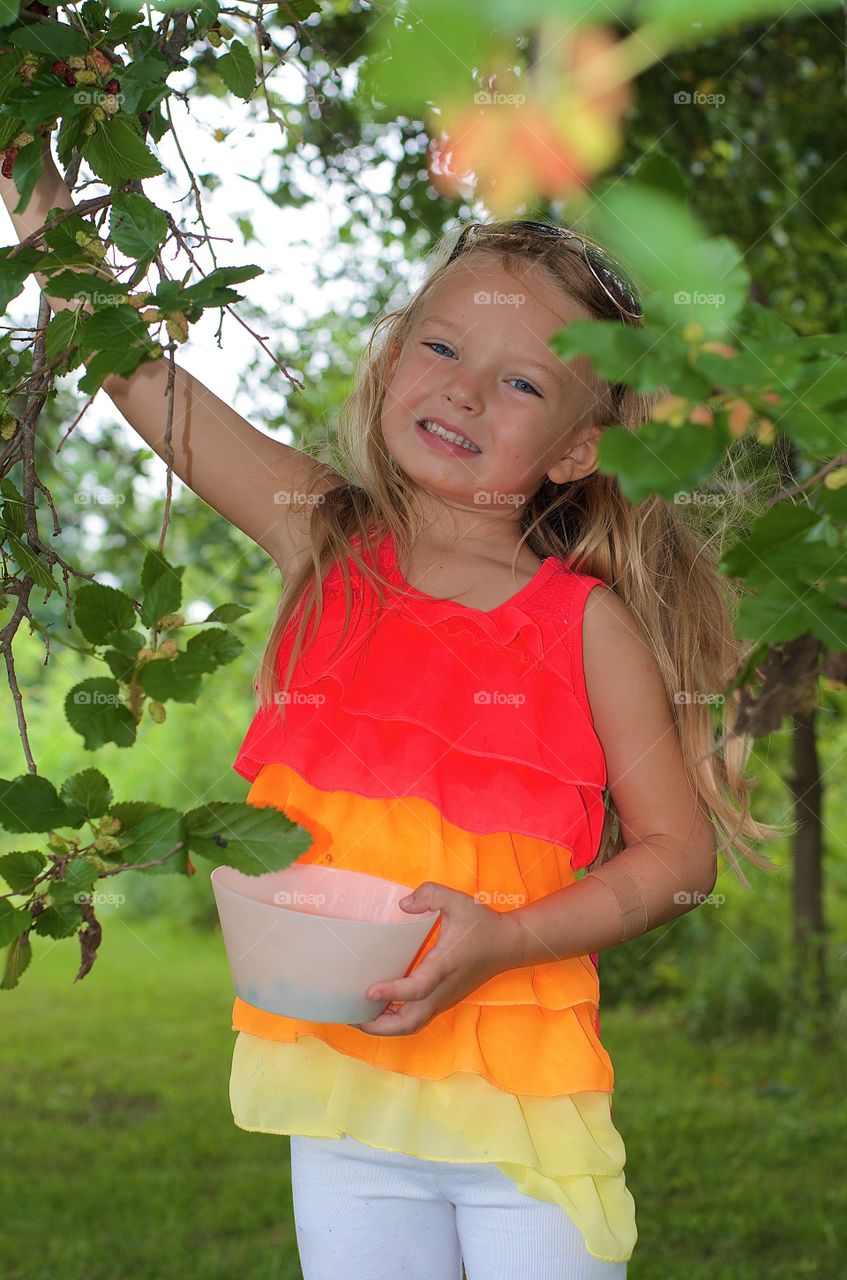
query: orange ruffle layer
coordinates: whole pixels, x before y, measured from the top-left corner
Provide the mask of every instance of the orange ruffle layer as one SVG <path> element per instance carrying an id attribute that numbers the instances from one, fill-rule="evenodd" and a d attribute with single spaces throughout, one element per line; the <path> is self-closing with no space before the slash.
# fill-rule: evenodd
<path id="1" fill-rule="evenodd" d="M 332 1024 L 282 1017 L 235 998 L 232 1028 L 269 1040 L 293 1042 L 311 1035 L 363 1062 L 423 1079 L 442 1079 L 458 1071 L 476 1073 L 501 1090 L 544 1097 L 586 1090 L 613 1090 L 613 1064 L 598 1037 L 599 982 L 593 959 L 583 956 L 500 973 L 411 1036 L 378 1037 L 346 1024 Z M 511 910 L 537 900 L 574 882 L 569 850 L 534 838 L 506 833 L 477 835 L 453 826 L 422 798 L 381 800 L 345 792 L 320 792 L 285 764 L 266 764 L 247 796 L 250 804 L 275 806 L 315 835 L 314 844 L 296 860 L 298 865 L 316 863 L 375 875 L 414 887 L 429 880 L 466 893 L 487 893 L 494 910 Z M 418 963 L 438 941 L 438 926 L 420 952 Z"/>

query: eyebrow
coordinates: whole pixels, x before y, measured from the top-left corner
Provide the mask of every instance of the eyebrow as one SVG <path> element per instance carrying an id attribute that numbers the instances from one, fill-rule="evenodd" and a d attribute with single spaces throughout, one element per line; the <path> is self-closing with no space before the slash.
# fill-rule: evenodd
<path id="1" fill-rule="evenodd" d="M 520 363 L 531 365 L 537 369 L 548 374 L 561 386 L 563 385 L 560 372 L 549 365 L 530 356 L 520 354 L 514 357 Z M 435 323 L 459 333 L 459 328 L 454 322 L 443 316 L 431 314 L 423 318 L 420 322 L 421 327 L 429 323 Z"/>

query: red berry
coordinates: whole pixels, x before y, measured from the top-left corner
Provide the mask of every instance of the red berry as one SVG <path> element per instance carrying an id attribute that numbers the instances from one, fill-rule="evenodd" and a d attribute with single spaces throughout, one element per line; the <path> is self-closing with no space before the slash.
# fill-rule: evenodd
<path id="1" fill-rule="evenodd" d="M 10 146 L 5 152 L 1 171 L 4 178 L 11 179 L 13 175 L 13 171 L 14 163 L 20 149 L 15 146 Z"/>
<path id="2" fill-rule="evenodd" d="M 64 75 L 69 68 L 67 63 L 61 60 L 57 60 L 52 64 L 51 69 L 54 74 L 59 75 Z"/>
<path id="3" fill-rule="evenodd" d="M 104 85 L 104 92 L 111 94 L 116 94 L 120 92 L 120 82 L 116 79 L 112 78 Z"/>
<path id="4" fill-rule="evenodd" d="M 71 87 L 75 86 L 76 82 L 76 71 L 69 67 L 64 73 L 64 78 L 67 85 Z"/>

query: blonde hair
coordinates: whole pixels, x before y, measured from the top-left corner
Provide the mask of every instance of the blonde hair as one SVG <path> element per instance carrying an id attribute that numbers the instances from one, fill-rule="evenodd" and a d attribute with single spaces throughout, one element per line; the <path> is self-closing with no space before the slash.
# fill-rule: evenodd
<path id="1" fill-rule="evenodd" d="M 520 548 L 525 542 L 538 557 L 557 556 L 575 571 L 599 577 L 616 592 L 638 621 L 656 659 L 667 692 L 692 790 L 714 825 L 718 844 L 744 886 L 750 887 L 735 854 L 769 871 L 780 868 L 745 842 L 778 839 L 784 830 L 753 820 L 747 796 L 755 781 L 744 776 L 754 739 L 733 732 L 741 696 L 739 689 L 720 698 L 749 655 L 733 635 L 732 614 L 738 595 L 715 567 L 733 522 L 729 492 L 724 505 L 729 511 L 720 527 L 700 535 L 694 526 L 701 513 L 693 504 L 686 523 L 677 505 L 655 495 L 635 504 L 626 499 L 615 476 L 596 472 L 562 486 L 546 479 L 522 508 Z M 321 625 L 323 582 L 333 564 L 340 564 L 347 604 L 341 644 L 350 624 L 352 599 L 350 560 L 376 595 L 379 617 L 389 582 L 365 561 L 350 539 L 358 534 L 361 549 L 392 532 L 399 560 L 405 563 L 422 524 L 414 483 L 387 452 L 381 428 L 381 414 L 393 351 L 404 342 L 436 288 L 453 268 L 449 260 L 458 238 L 455 231 L 444 235 L 429 256 L 425 280 L 405 305 L 379 318 L 359 359 L 354 389 L 340 409 L 337 440 L 344 475 L 354 478 L 327 491 L 312 506 L 309 529 L 311 562 L 287 580 L 257 674 L 258 707 L 276 706 L 282 719 L 293 668 Z M 512 222 L 487 222 L 467 253 L 496 253 L 507 270 L 540 267 L 592 316 L 642 327 L 642 320 L 621 313 L 601 286 L 579 249 L 568 238 L 536 232 Z M 576 358 L 593 393 L 590 425 L 616 424 L 634 433 L 666 391 L 645 395 L 599 377 L 587 357 Z M 594 868 L 625 847 L 612 797 L 605 792 L 606 817 Z M 281 693 L 277 688 L 276 667 L 279 642 L 300 603 L 303 607 Z M 585 415 L 568 430 L 573 439 L 586 424 Z M 713 726 L 711 706 L 719 705 L 718 724 Z"/>

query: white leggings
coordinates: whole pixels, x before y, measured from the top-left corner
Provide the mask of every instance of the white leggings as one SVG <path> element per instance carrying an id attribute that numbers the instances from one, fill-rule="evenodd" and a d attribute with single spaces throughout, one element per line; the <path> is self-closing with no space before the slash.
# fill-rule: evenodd
<path id="1" fill-rule="evenodd" d="M 604 1262 L 588 1253 L 580 1230 L 561 1207 L 524 1194 L 494 1163 L 455 1163 L 429 1160 L 367 1146 L 345 1133 L 340 1139 L 291 1135 L 291 1169 L 294 1216 L 303 1280 L 457 1280 L 463 1280 L 462 1262 L 469 1280 L 626 1280 L 627 1262 Z"/>

